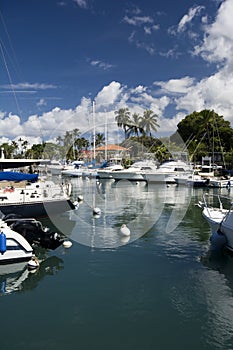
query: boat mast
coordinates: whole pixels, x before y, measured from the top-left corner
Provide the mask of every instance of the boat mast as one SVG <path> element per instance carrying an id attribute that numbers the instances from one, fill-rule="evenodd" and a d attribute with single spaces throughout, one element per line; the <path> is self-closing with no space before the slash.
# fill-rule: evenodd
<path id="1" fill-rule="evenodd" d="M 212 146 L 212 164 L 214 164 L 214 123 L 215 125 L 214 120 L 214 110 L 212 111 L 213 115 L 213 132 L 212 139 L 213 137 Z"/>
<path id="2" fill-rule="evenodd" d="M 105 159 L 107 162 L 107 151 L 108 143 L 107 140 L 108 142 L 107 137 L 107 116 L 105 113 Z"/>
<path id="3" fill-rule="evenodd" d="M 94 161 L 95 163 L 96 153 L 95 155 L 96 142 L 95 127 L 95 101 L 93 100 L 92 110 L 93 114 L 93 155 Z"/>

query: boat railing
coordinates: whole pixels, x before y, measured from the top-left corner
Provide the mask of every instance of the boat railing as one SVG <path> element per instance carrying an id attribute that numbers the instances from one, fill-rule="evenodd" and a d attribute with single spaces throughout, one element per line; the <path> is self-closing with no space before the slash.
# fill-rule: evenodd
<path id="1" fill-rule="evenodd" d="M 212 207 L 217 208 L 220 210 L 232 209 L 232 204 L 233 204 L 231 200 L 232 199 L 227 196 L 222 196 L 218 194 L 215 194 L 203 193 L 203 202 L 199 202 L 200 205 L 201 203 L 203 207 L 210 208 Z M 228 205 L 227 203 L 228 201 Z"/>

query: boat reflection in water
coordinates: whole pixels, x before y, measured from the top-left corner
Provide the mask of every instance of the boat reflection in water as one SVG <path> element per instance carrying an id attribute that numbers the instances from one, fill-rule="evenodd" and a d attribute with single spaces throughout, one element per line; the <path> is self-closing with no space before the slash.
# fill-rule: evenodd
<path id="1" fill-rule="evenodd" d="M 72 186 L 75 192 L 83 195 L 83 201 L 79 206 L 79 210 L 70 212 L 70 218 L 76 222 L 74 229 L 72 231 L 70 238 L 77 242 L 91 247 L 106 248 L 113 248 L 128 243 L 132 242 L 141 237 L 151 229 L 155 225 L 164 209 L 170 210 L 170 215 L 166 225 L 166 231 L 169 232 L 175 229 L 182 220 L 185 214 L 191 199 L 190 191 L 193 190 L 185 187 L 180 189 L 175 185 L 168 186 L 165 184 L 147 184 L 144 182 L 132 182 L 125 180 L 116 182 L 113 180 L 82 180 L 81 184 L 79 179 L 77 188 L 74 180 Z M 123 224 L 127 225 L 130 231 L 130 235 L 126 237 L 120 234 L 120 229 Z M 93 208 L 98 208 L 100 211 L 100 215 L 93 215 Z"/>
<path id="2" fill-rule="evenodd" d="M 47 275 L 53 275 L 63 268 L 63 260 L 55 256 L 50 256 L 41 262 L 39 267 L 35 270 L 29 270 L 28 267 L 27 262 L 4 265 L 0 265 L 0 296 L 16 292 L 21 292 L 32 289 L 37 287 L 38 283 Z"/>
<path id="3" fill-rule="evenodd" d="M 213 250 L 212 250 L 210 246 L 210 250 L 206 252 L 203 256 L 201 256 L 200 260 L 205 267 L 214 271 L 223 278 L 227 280 L 227 284 L 231 289 L 233 293 L 233 291 L 233 257 L 232 253 L 226 250 L 219 251 Z"/>
<path id="4" fill-rule="evenodd" d="M 233 289 L 233 256 L 226 252 L 222 253 L 210 250 L 203 256 L 202 256 L 200 260 L 207 269 L 203 269 L 202 275 L 199 280 L 202 287 L 210 313 L 211 317 L 205 321 L 209 331 L 208 336 L 210 344 L 215 340 L 215 344 L 213 344 L 213 348 L 232 349 L 232 317 L 233 301 L 232 297 Z"/>

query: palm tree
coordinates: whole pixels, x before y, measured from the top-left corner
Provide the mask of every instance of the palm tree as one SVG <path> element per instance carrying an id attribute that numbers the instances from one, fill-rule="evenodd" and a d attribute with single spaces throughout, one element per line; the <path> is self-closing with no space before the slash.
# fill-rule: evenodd
<path id="1" fill-rule="evenodd" d="M 128 138 L 131 134 L 136 134 L 137 137 L 139 137 L 139 132 L 142 133 L 143 133 L 143 128 L 141 127 L 141 123 L 142 117 L 137 113 L 133 113 L 133 114 L 130 121 L 130 125 L 127 131 Z"/>
<path id="2" fill-rule="evenodd" d="M 60 135 L 56 138 L 56 142 L 57 141 L 60 146 L 61 144 L 63 140 L 63 139 Z"/>
<path id="3" fill-rule="evenodd" d="M 143 114 L 143 116 L 141 120 L 140 126 L 143 130 L 144 135 L 149 134 L 150 138 L 152 136 L 151 134 L 151 130 L 156 131 L 159 126 L 157 122 L 158 115 L 153 112 L 152 110 L 145 110 Z"/>
<path id="4" fill-rule="evenodd" d="M 127 129 L 130 125 L 130 112 L 128 108 L 122 108 L 117 111 L 115 111 L 116 116 L 115 119 L 117 121 L 117 125 L 118 127 L 122 127 L 124 129 L 125 137 L 126 139 L 127 137 Z"/>
<path id="5" fill-rule="evenodd" d="M 98 146 L 104 144 L 105 140 L 104 134 L 102 133 L 97 133 L 96 136 L 96 141 L 95 142 L 96 146 Z"/>
<path id="6" fill-rule="evenodd" d="M 87 150 L 87 149 L 89 146 L 89 141 L 83 137 L 81 138 L 77 138 L 75 141 L 75 146 L 77 147 L 78 151 L 79 151 L 83 149 Z"/>
<path id="7" fill-rule="evenodd" d="M 12 141 L 11 143 L 13 147 L 14 152 L 13 150 L 14 155 L 16 152 L 17 154 L 18 145 L 16 141 Z"/>
<path id="8" fill-rule="evenodd" d="M 26 149 L 27 151 L 28 144 L 29 144 L 27 140 L 24 140 L 22 143 L 23 154 L 25 155 Z"/>
<path id="9" fill-rule="evenodd" d="M 80 132 L 78 128 L 76 128 L 71 132 L 72 134 L 73 143 L 74 143 L 76 139 L 80 136 Z"/>

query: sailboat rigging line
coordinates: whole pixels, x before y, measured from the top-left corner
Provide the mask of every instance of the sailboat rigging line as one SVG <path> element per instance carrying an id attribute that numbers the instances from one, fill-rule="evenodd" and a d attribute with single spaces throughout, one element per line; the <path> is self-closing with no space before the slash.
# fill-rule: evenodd
<path id="1" fill-rule="evenodd" d="M 207 132 L 207 130 L 203 135 L 200 141 L 197 145 L 197 146 L 193 152 L 190 158 L 192 161 L 192 159 L 194 155 L 201 143 L 205 136 L 206 136 Z"/>
<path id="2" fill-rule="evenodd" d="M 217 123 L 215 118 L 214 117 L 214 122 L 217 133 L 218 138 L 219 142 L 222 155 L 223 163 L 225 169 L 226 169 L 226 165 L 225 161 L 224 152 L 223 146 L 222 146 L 220 137 Z"/>
<path id="3" fill-rule="evenodd" d="M 8 66 L 4 51 L 4 49 L 7 54 L 7 51 L 4 44 L 0 38 L 0 50 L 2 58 L 7 74 L 11 91 L 14 97 L 14 102 L 15 100 L 16 108 L 19 116 L 20 118 L 21 114 L 20 108 L 14 87 L 14 86 Z M 15 61 L 16 65 L 17 63 L 15 52 L 11 43 L 10 37 L 7 30 L 1 11 L 0 12 L 0 18 L 1 20 L 7 36 L 8 38 L 9 44 L 14 56 Z M 41 122 L 39 126 L 42 138 L 43 140 L 44 138 L 44 137 L 41 126 Z M 8 55 L 10 58 L 9 54 Z"/>
<path id="4" fill-rule="evenodd" d="M 19 71 L 19 66 L 18 62 L 13 45 L 12 44 L 11 39 L 4 20 L 3 15 L 0 9 L 0 19 L 2 23 L 3 27 L 7 37 L 10 49 L 11 49 L 12 55 L 7 54 L 9 55 L 7 56 L 11 59 L 12 65 L 15 65 L 15 69 L 16 73 L 18 73 L 17 70 L 18 68 Z M 6 53 L 7 51 L 5 45 L 3 45 L 3 41 L 2 40 L 2 45 L 4 46 Z M 17 69 L 16 70 L 16 65 L 17 67 Z M 13 61 L 14 59 L 14 63 Z"/>
<path id="5" fill-rule="evenodd" d="M 183 151 L 188 148 L 188 147 L 195 137 L 196 136 L 192 133 L 187 140 L 184 145 L 182 151 Z"/>
<path id="6" fill-rule="evenodd" d="M 3 61 L 5 66 L 9 81 L 10 85 L 15 101 L 16 105 L 19 115 L 20 115 L 20 110 L 19 105 L 17 100 L 15 91 L 13 87 L 13 83 L 11 77 L 8 67 L 4 53 L 3 47 L 1 41 L 0 42 L 0 49 Z"/>

